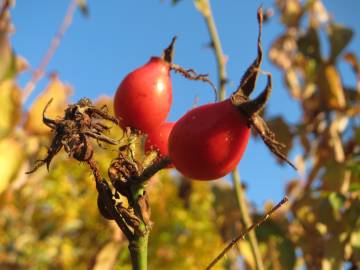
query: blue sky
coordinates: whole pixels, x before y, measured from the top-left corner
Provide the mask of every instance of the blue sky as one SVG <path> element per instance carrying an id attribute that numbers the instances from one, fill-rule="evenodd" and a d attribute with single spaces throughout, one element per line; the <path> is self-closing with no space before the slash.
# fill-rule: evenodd
<path id="1" fill-rule="evenodd" d="M 193 6 L 192 1 L 184 0 L 174 7 L 170 5 L 170 0 L 136 1 L 118 1 L 114 0 L 100 1 L 89 0 L 90 18 L 84 18 L 78 10 L 71 25 L 46 71 L 57 71 L 60 79 L 74 86 L 73 102 L 84 96 L 94 99 L 102 95 L 113 96 L 118 85 L 127 73 L 143 64 L 153 55 L 159 55 L 174 35 L 178 36 L 174 63 L 193 68 L 200 73 L 208 73 L 211 79 L 216 82 L 216 63 L 212 50 L 205 48 L 209 40 L 207 29 L 202 17 Z M 235 89 L 241 76 L 256 55 L 256 45 L 257 31 L 256 10 L 261 3 L 265 8 L 271 7 L 274 1 L 238 1 L 234 0 L 222 1 L 212 1 L 213 10 L 224 52 L 229 58 L 227 69 L 229 78 L 228 93 Z M 32 67 L 36 67 L 40 62 L 61 22 L 70 1 L 58 0 L 34 0 L 30 1 L 18 1 L 12 12 L 16 32 L 12 37 L 13 46 L 18 53 L 27 59 Z M 239 166 L 241 176 L 248 186 L 248 198 L 260 206 L 267 200 L 279 201 L 284 193 L 284 184 L 291 179 L 298 178 L 297 173 L 288 166 L 278 166 L 276 160 L 262 142 L 252 139 L 243 159 Z M 192 107 L 195 97 L 199 97 L 199 105 L 213 101 L 213 93 L 207 85 L 199 82 L 190 82 L 173 73 L 173 90 L 174 98 L 169 120 L 174 121 Z M 282 114 L 290 123 L 300 118 L 298 104 L 292 101 L 284 88 L 280 72 L 265 58 L 262 68 L 273 73 L 273 93 L 268 106 L 269 115 Z M 348 49 L 356 52 L 360 45 L 360 38 L 357 33 L 360 21 L 357 14 L 360 9 L 360 0 L 325 0 L 325 5 L 336 21 L 355 29 L 355 35 Z M 271 43 L 283 30 L 276 15 L 269 23 L 265 24 L 263 31 L 263 42 L 266 54 Z M 341 65 L 343 79 L 352 85 L 355 80 L 348 66 Z M 45 78 L 38 85 L 30 99 L 30 103 L 46 84 Z M 29 78 L 29 72 L 20 77 L 19 84 L 24 85 Z M 258 85 L 257 94 L 263 87 L 265 80 L 261 79 Z M 292 159 L 299 153 L 300 149 L 296 147 L 291 154 Z"/>

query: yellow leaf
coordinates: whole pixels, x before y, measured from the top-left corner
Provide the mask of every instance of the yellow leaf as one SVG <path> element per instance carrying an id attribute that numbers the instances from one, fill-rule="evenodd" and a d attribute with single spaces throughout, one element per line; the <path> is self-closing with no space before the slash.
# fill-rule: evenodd
<path id="1" fill-rule="evenodd" d="M 16 73 L 19 73 L 27 69 L 29 65 L 28 64 L 28 63 L 26 59 L 22 57 L 17 55 L 15 63 L 15 67 Z"/>
<path id="2" fill-rule="evenodd" d="M 7 187 L 12 179 L 16 177 L 18 170 L 24 158 L 23 153 L 23 148 L 18 141 L 13 138 L 8 138 L 0 141 L 0 193 L 2 193 Z"/>
<path id="3" fill-rule="evenodd" d="M 8 38 L 8 32 L 10 31 L 11 25 L 10 16 L 8 11 L 4 11 L 2 18 L 0 18 L 0 60 L 1 58 L 0 65 L 0 82 L 5 77 L 12 58 L 12 52 L 10 44 Z"/>
<path id="4" fill-rule="evenodd" d="M 20 90 L 14 81 L 10 80 L 7 80 L 0 83 L 0 139 L 8 135 L 13 129 L 18 122 L 20 118 L 21 110 L 21 94 Z"/>
<path id="5" fill-rule="evenodd" d="M 46 117 L 54 119 L 63 116 L 65 110 L 68 102 L 68 98 L 71 93 L 70 87 L 62 83 L 57 77 L 53 77 L 45 89 L 42 93 L 34 102 L 29 110 L 25 125 L 25 129 L 32 134 L 41 135 L 45 135 L 49 133 L 50 129 L 43 123 L 42 118 L 43 111 L 45 106 L 51 98 L 53 101 L 46 112 Z"/>
<path id="6" fill-rule="evenodd" d="M 330 64 L 325 64 L 319 68 L 318 73 L 318 83 L 320 94 L 320 98 L 324 106 L 328 109 L 341 109 L 345 108 L 346 104 L 345 96 L 341 82 L 340 76 L 336 69 L 334 65 Z"/>
<path id="7" fill-rule="evenodd" d="M 357 75 L 359 78 L 360 76 L 360 65 L 358 60 L 355 54 L 350 52 L 349 52 L 344 55 L 344 60 L 349 63 L 354 71 Z"/>
<path id="8" fill-rule="evenodd" d="M 256 269 L 256 266 L 255 262 L 251 249 L 250 244 L 246 241 L 241 241 L 238 243 L 238 247 L 240 255 L 244 258 L 245 263 L 248 267 L 250 269 Z"/>
<path id="9" fill-rule="evenodd" d="M 93 268 L 93 270 L 109 270 L 114 269 L 118 255 L 120 247 L 121 247 L 119 243 L 115 242 L 109 242 L 103 247 L 97 255 L 96 258 L 96 262 Z"/>

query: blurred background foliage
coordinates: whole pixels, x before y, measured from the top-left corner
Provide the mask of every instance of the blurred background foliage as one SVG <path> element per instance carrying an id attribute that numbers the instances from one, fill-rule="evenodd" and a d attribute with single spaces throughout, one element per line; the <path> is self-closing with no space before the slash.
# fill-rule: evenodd
<path id="1" fill-rule="evenodd" d="M 275 40 L 268 52 L 269 57 L 275 66 L 281 70 L 291 98 L 297 101 L 302 109 L 302 118 L 298 123 L 290 124 L 280 115 L 267 120 L 281 141 L 288 145 L 288 153 L 296 143 L 302 148 L 296 159 L 299 175 L 299 179 L 290 179 L 285 189 L 291 202 L 256 231 L 266 269 L 360 269 L 360 67 L 356 54 L 346 50 L 354 31 L 336 23 L 320 1 L 275 0 L 275 7 L 281 16 L 284 31 Z M 44 157 L 52 135 L 47 127 L 42 124 L 42 111 L 49 98 L 55 99 L 48 111 L 49 117 L 55 118 L 62 115 L 73 89 L 54 74 L 48 80 L 48 84 L 28 109 L 23 108 L 23 90 L 17 85 L 17 75 L 27 68 L 26 60 L 13 52 L 8 36 L 14 29 L 10 16 L 11 1 L 1 1 L 0 14 L 0 232 L 0 269 L 131 269 L 126 240 L 116 226 L 99 215 L 96 202 L 97 196 L 92 176 L 85 165 L 71 160 L 63 152 L 56 157 L 48 173 L 44 167 L 30 175 L 25 174 L 37 159 Z M 217 255 L 227 242 L 239 234 L 243 226 L 231 186 L 225 180 L 212 183 L 192 182 L 167 169 L 151 179 L 148 188 L 154 225 L 151 232 L 149 247 L 149 269 L 202 269 Z M 214 269 L 256 269 L 248 242 L 244 240 Z M 338 66 L 339 62 L 345 62 L 351 66 L 357 81 L 357 85 L 349 85 L 342 80 Z M 109 163 L 116 155 L 115 149 L 97 149 L 96 157 L 105 173 Z M 250 206 L 254 221 L 272 207 L 271 203 L 266 203 L 262 210 Z M 111 98 L 102 97 L 95 102 L 99 107 L 106 103 L 111 111 Z M 118 137 L 122 134 L 118 127 L 113 127 L 111 136 Z M 330 46 L 329 55 L 322 55 L 322 46 Z M 82 9 L 87 11 L 86 1 L 78 1 Z M 320 39 L 319 35 L 325 35 L 328 40 Z"/>

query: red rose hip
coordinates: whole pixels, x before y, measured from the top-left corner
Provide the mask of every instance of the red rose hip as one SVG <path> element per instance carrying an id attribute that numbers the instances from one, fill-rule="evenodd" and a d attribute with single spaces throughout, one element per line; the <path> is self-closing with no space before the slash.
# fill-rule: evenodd
<path id="1" fill-rule="evenodd" d="M 222 102 L 204 105 L 196 108 L 188 112 L 178 121 L 177 121 L 170 134 L 169 141 L 169 155 L 176 169 L 187 177 L 202 180 L 210 180 L 219 178 L 224 176 L 234 169 L 242 157 L 249 140 L 250 134 L 250 129 L 248 125 L 248 118 L 244 115 L 232 104 L 230 100 L 226 100 Z"/>
<path id="2" fill-rule="evenodd" d="M 148 132 L 157 128 L 164 122 L 170 110 L 172 99 L 172 86 L 170 76 L 170 64 L 164 60 L 158 57 L 152 57 L 146 64 L 128 74 L 121 83 L 116 92 L 114 99 L 114 108 L 115 114 L 120 121 L 120 125 L 122 128 L 131 127 L 139 130 L 143 132 Z"/>

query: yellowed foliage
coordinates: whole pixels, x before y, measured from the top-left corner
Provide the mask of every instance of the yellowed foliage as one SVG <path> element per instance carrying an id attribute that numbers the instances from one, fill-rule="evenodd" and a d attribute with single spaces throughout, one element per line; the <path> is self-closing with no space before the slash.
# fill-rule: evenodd
<path id="1" fill-rule="evenodd" d="M 121 244 L 117 242 L 113 241 L 112 241 L 108 243 L 103 247 L 101 249 L 97 255 L 95 264 L 93 268 L 93 270 L 110 270 L 114 269 L 115 266 L 118 258 L 119 251 L 121 247 Z"/>
<path id="2" fill-rule="evenodd" d="M 53 101 L 46 112 L 46 116 L 53 119 L 63 115 L 64 110 L 67 106 L 68 98 L 72 91 L 70 87 L 62 82 L 56 77 L 53 77 L 45 89 L 42 93 L 34 102 L 29 110 L 25 125 L 25 129 L 32 134 L 40 135 L 44 135 L 49 134 L 50 130 L 47 126 L 43 124 L 42 117 L 43 112 L 44 108 L 51 98 Z"/>
<path id="3" fill-rule="evenodd" d="M 6 80 L 0 83 L 0 138 L 7 136 L 11 132 L 13 128 L 18 122 L 20 118 L 21 112 L 21 94 L 20 90 L 15 81 L 11 80 Z"/>
<path id="4" fill-rule="evenodd" d="M 319 69 L 318 76 L 318 82 L 320 93 L 321 100 L 326 107 L 332 109 L 341 109 L 345 107 L 346 103 L 344 92 L 343 90 L 339 73 L 337 71 L 335 66 L 331 64 L 326 64 Z"/>
<path id="5" fill-rule="evenodd" d="M 7 187 L 11 180 L 15 178 L 18 172 L 18 170 L 24 158 L 23 153 L 23 148 L 21 144 L 17 140 L 13 138 L 7 138 L 0 141 L 0 193 L 2 193 Z"/>

